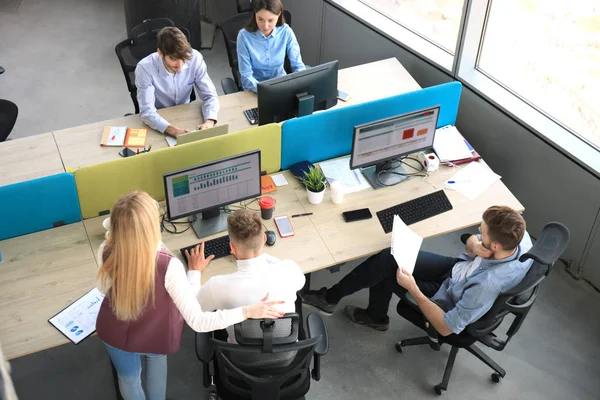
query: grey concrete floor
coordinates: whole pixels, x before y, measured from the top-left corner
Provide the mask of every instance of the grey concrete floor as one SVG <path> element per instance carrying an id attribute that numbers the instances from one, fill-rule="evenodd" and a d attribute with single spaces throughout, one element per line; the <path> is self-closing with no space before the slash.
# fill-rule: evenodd
<path id="1" fill-rule="evenodd" d="M 14 101 L 20 108 L 19 119 L 11 137 L 17 138 L 120 116 L 133 109 L 113 46 L 126 36 L 122 0 L 0 0 L 0 64 L 8 70 L 0 79 L 0 97 Z M 467 353 L 459 352 L 449 389 L 443 396 L 448 399 L 598 399 L 600 390 L 600 317 L 600 295 L 583 282 L 576 282 L 567 275 L 559 263 L 542 287 L 536 304 L 519 333 L 503 352 L 486 351 L 509 372 L 501 384 L 491 384 L 489 369 Z M 330 335 L 330 352 L 323 360 L 322 381 L 313 383 L 308 399 L 408 399 L 437 398 L 431 387 L 441 380 L 449 348 L 434 353 L 427 347 L 413 347 L 398 355 L 393 346 L 399 339 L 420 335 L 419 331 L 396 315 L 394 300 L 390 306 L 391 329 L 383 333 L 355 326 L 346 320 L 340 311 L 325 319 Z M 12 360 L 13 376 L 20 399 L 112 399 L 114 395 L 107 353 L 95 336 L 76 346 L 70 344 Z M 172 399 L 199 399 L 206 393 L 201 384 L 201 368 L 195 357 L 192 332 L 186 328 L 182 350 L 169 357 L 168 396 Z M 221 35 L 218 31 L 212 51 L 202 50 L 215 86 L 220 91 L 220 79 L 230 73 Z M 460 252 L 459 232 L 424 241 L 424 249 L 450 255 Z M 313 287 L 330 286 L 353 268 L 354 263 L 345 266 L 336 274 L 321 270 L 313 275 Z M 347 304 L 366 305 L 367 291 L 362 291 L 342 300 L 339 311 Z"/>

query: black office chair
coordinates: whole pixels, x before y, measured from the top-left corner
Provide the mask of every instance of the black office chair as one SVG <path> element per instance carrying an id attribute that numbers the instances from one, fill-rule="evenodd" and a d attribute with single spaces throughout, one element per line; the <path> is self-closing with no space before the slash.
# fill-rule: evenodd
<path id="1" fill-rule="evenodd" d="M 115 50 L 124 74 L 128 90 L 134 104 L 135 114 L 139 114 L 139 105 L 137 99 L 137 89 L 135 85 L 135 69 L 139 61 L 157 50 L 157 35 L 160 30 L 166 26 L 174 26 L 173 22 L 167 18 L 159 18 L 151 20 L 146 20 L 132 29 L 132 37 L 124 40 L 116 45 Z M 190 33 L 186 28 L 179 28 L 186 36 L 189 41 Z M 195 100 L 194 90 L 191 91 L 190 101 Z M 136 36 L 133 36 L 134 32 Z"/>
<path id="2" fill-rule="evenodd" d="M 252 11 L 252 0 L 236 0 L 236 2 L 238 13 L 249 12 L 247 11 Z"/>
<path id="3" fill-rule="evenodd" d="M 328 337 L 325 325 L 321 317 L 313 313 L 307 317 L 308 339 L 298 340 L 299 314 L 289 313 L 277 320 L 248 320 L 235 325 L 235 336 L 237 344 L 228 343 L 214 338 L 212 333 L 196 333 L 196 355 L 203 365 L 203 379 L 204 387 L 211 388 L 209 399 L 235 400 L 240 399 L 266 400 L 287 399 L 303 399 L 310 387 L 311 376 L 315 381 L 320 381 L 320 357 L 328 352 Z M 212 360 L 214 373 L 210 375 L 210 364 Z M 311 359 L 314 359 L 313 370 L 309 370 Z M 218 383 L 212 385 L 213 379 Z"/>
<path id="4" fill-rule="evenodd" d="M 226 48 L 230 67 L 232 71 L 233 79 L 230 77 L 222 78 L 221 84 L 224 94 L 234 93 L 243 90 L 241 80 L 241 76 L 239 70 L 237 55 L 237 37 L 239 32 L 246 25 L 252 14 L 251 10 L 232 16 L 222 21 L 219 27 L 222 33 Z M 292 14 L 287 10 L 284 10 L 284 18 L 287 24 L 291 27 Z M 291 65 L 287 55 L 284 62 L 284 67 L 287 73 L 292 73 Z M 240 6 L 240 1 L 238 1 L 238 10 L 246 8 Z M 250 4 L 250 10 L 252 9 Z"/>
<path id="5" fill-rule="evenodd" d="M 4 142 L 8 137 L 12 130 L 16 122 L 18 115 L 18 108 L 16 104 L 8 100 L 0 99 L 0 142 Z M 5 69 L 0 66 L 0 75 L 4 73 Z"/>
<path id="6" fill-rule="evenodd" d="M 507 292 L 500 295 L 491 308 L 483 317 L 469 325 L 459 335 L 453 334 L 438 338 L 440 344 L 446 343 L 452 346 L 443 377 L 442 382 L 434 387 L 436 393 L 440 395 L 447 389 L 455 359 L 459 349 L 465 349 L 487 365 L 495 371 L 492 375 L 493 382 L 497 383 L 506 375 L 506 371 L 475 345 L 476 341 L 498 351 L 502 351 L 511 339 L 519 330 L 537 297 L 540 284 L 549 273 L 555 262 L 561 255 L 568 244 L 570 235 L 568 228 L 557 222 L 550 222 L 543 229 L 533 247 L 518 259 L 522 262 L 532 258 L 533 263 L 530 269 L 522 281 L 515 287 Z M 403 347 L 428 344 L 433 348 L 439 350 L 439 345 L 431 340 L 430 336 L 436 336 L 435 330 L 423 318 L 423 323 L 417 326 L 428 331 L 428 336 L 403 340 L 396 344 L 397 351 L 403 353 Z M 399 302 L 397 308 L 398 313 L 410 320 L 419 308 L 410 296 L 406 295 Z M 508 314 L 513 314 L 514 320 L 506 333 L 506 337 L 503 341 L 494 332 L 500 325 Z M 460 237 L 464 244 L 469 237 L 469 233 Z"/>

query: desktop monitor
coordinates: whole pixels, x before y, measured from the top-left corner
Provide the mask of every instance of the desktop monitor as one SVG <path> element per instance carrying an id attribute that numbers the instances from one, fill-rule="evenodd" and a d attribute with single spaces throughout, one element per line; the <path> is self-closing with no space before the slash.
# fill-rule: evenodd
<path id="1" fill-rule="evenodd" d="M 332 107 L 337 104 L 338 60 L 317 66 L 310 67 L 305 70 L 258 83 L 258 103 L 259 125 L 283 121 L 295 117 L 299 117 L 312 114 L 313 111 L 324 110 Z"/>
<path id="2" fill-rule="evenodd" d="M 407 178 L 407 173 L 402 166 L 402 159 L 410 154 L 432 148 L 439 114 L 440 107 L 436 106 L 427 109 L 411 112 L 385 119 L 361 125 L 355 126 L 350 164 L 351 169 L 361 168 L 362 172 L 375 189 L 396 184 Z"/>
<path id="3" fill-rule="evenodd" d="M 173 220 L 189 216 L 192 226 L 199 238 L 227 230 L 227 210 L 221 211 L 221 207 L 261 195 L 260 164 L 260 149 L 249 152 L 225 158 L 177 171 L 167 173 L 163 175 L 168 219 Z"/>

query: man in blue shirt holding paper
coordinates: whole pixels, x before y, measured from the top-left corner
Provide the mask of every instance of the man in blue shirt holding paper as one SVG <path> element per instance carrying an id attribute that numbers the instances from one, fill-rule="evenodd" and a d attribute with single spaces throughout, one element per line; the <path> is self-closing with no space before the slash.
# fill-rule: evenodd
<path id="1" fill-rule="evenodd" d="M 196 50 L 192 49 L 185 35 L 176 27 L 164 27 L 157 36 L 158 48 L 157 52 L 146 57 L 139 62 L 135 71 L 135 82 L 137 89 L 137 98 L 140 108 L 140 113 L 142 121 L 153 129 L 171 136 L 176 136 L 189 132 L 191 129 L 181 128 L 173 125 L 157 113 L 157 109 L 169 107 L 188 103 L 194 86 L 202 104 L 202 111 L 204 122 L 196 127 L 199 129 L 211 128 L 216 122 L 219 109 L 219 102 L 216 90 L 208 74 L 206 64 L 201 54 Z"/>
<path id="2" fill-rule="evenodd" d="M 341 298 L 364 288 L 369 288 L 369 306 L 365 309 L 346 305 L 345 314 L 352 322 L 382 331 L 389 329 L 388 308 L 393 292 L 400 296 L 408 291 L 416 301 L 423 315 L 415 311 L 415 315 L 408 318 L 415 324 L 422 326 L 424 316 L 441 336 L 461 333 L 466 326 L 483 316 L 492 306 L 498 295 L 511 289 L 521 282 L 531 266 L 532 260 L 520 262 L 518 258 L 532 247 L 531 239 L 527 233 L 525 221 L 519 213 L 506 206 L 492 206 L 484 212 L 479 235 L 473 235 L 468 239 L 465 252 L 457 258 L 442 256 L 422 251 L 418 255 L 413 274 L 398 266 L 389 248 L 369 258 L 331 288 L 308 292 L 302 295 L 304 304 L 311 306 L 326 314 L 332 314 Z"/>

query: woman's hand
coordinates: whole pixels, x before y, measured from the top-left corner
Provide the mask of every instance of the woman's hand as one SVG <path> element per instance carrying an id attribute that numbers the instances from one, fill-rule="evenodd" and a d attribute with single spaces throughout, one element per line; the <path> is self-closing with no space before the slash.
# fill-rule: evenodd
<path id="1" fill-rule="evenodd" d="M 191 270 L 203 271 L 214 257 L 214 255 L 210 255 L 209 257 L 205 258 L 204 254 L 204 242 L 201 242 L 199 245 L 191 249 L 191 251 L 186 250 L 185 254 L 188 261 L 188 269 Z"/>
<path id="2" fill-rule="evenodd" d="M 247 319 L 263 319 L 261 318 L 277 319 L 286 314 L 274 308 L 273 306 L 283 304 L 285 301 L 273 301 L 267 302 L 269 295 L 267 292 L 267 295 L 258 303 L 250 305 L 245 307 L 244 312 L 244 317 Z"/>

